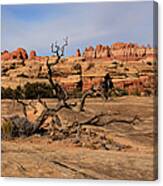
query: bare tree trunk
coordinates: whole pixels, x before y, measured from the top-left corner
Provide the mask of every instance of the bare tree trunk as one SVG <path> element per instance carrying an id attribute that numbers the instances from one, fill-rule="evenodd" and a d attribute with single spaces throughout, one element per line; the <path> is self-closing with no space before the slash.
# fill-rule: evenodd
<path id="1" fill-rule="evenodd" d="M 84 111 L 84 107 L 85 103 L 87 97 L 90 96 L 92 97 L 94 93 L 91 89 L 90 91 L 87 92 L 82 96 L 80 104 L 80 111 Z"/>

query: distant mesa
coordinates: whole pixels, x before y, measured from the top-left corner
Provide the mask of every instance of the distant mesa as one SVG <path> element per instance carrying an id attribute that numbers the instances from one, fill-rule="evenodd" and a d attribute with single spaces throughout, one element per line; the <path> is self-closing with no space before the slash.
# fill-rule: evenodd
<path id="1" fill-rule="evenodd" d="M 152 57 L 156 58 L 156 53 L 157 55 L 156 49 L 152 48 L 151 47 L 149 44 L 145 47 L 144 45 L 141 46 L 137 44 L 131 43 L 115 42 L 117 43 L 114 43 L 110 46 L 106 45 L 106 46 L 100 44 L 95 47 L 95 48 L 92 46 L 86 47 L 82 54 L 81 51 L 79 48 L 76 51 L 75 56 L 78 57 L 83 57 L 87 60 L 88 59 L 110 58 L 112 60 L 130 61 L 131 60 L 137 61 L 141 59 L 143 59 L 147 57 Z M 6 50 L 2 52 L 1 53 L 1 60 L 4 61 L 16 59 L 20 59 L 25 60 L 27 59 L 32 60 L 36 60 L 38 61 L 43 60 L 44 57 L 38 56 L 37 55 L 35 50 L 32 50 L 29 55 L 29 58 L 25 49 L 21 48 L 18 48 L 17 50 L 10 52 Z"/>
<path id="2" fill-rule="evenodd" d="M 55 66 L 55 69 L 53 69 L 53 76 L 58 82 L 62 84 L 65 89 L 70 93 L 75 92 L 80 89 L 84 92 L 87 90 L 91 89 L 92 85 L 97 87 L 103 79 L 107 72 L 109 73 L 113 80 L 115 87 L 130 95 L 135 94 L 144 94 L 153 93 L 155 85 L 155 67 L 157 60 L 157 50 L 148 46 L 141 46 L 137 44 L 129 43 L 118 42 L 113 44 L 110 46 L 100 44 L 94 47 L 92 46 L 87 47 L 83 52 L 78 48 L 74 56 L 65 57 L 62 62 Z M 49 56 L 37 56 L 36 50 L 31 50 L 28 56 L 26 50 L 22 48 L 18 48 L 17 50 L 10 52 L 6 50 L 2 52 L 1 74 L 2 78 L 2 85 L 6 88 L 10 87 L 14 89 L 18 86 L 25 86 L 26 83 L 43 82 L 48 82 L 47 77 L 48 71 L 46 63 L 47 59 L 51 62 L 54 62 L 57 58 L 53 55 Z"/>
<path id="3" fill-rule="evenodd" d="M 37 59 L 38 61 L 38 56 L 36 55 L 36 51 L 34 50 L 31 51 L 29 57 L 28 56 L 27 51 L 25 49 L 21 48 L 17 48 L 17 50 L 13 50 L 15 51 L 10 52 L 7 50 L 6 50 L 2 52 L 1 53 L 1 60 L 4 61 L 17 59 L 18 60 L 34 59 Z"/>
<path id="4" fill-rule="evenodd" d="M 98 45 L 94 48 L 91 46 L 85 49 L 83 53 L 83 55 L 86 59 L 97 58 L 108 58 L 120 60 L 124 61 L 133 60 L 139 60 L 141 59 L 149 56 L 154 57 L 156 56 L 156 49 L 153 48 L 152 49 L 148 43 L 147 47 L 143 46 L 145 45 L 140 46 L 137 44 L 130 43 L 116 42 L 118 43 L 113 43 L 110 47 L 108 46 Z"/>
<path id="5" fill-rule="evenodd" d="M 28 59 L 28 55 L 25 49 L 21 48 L 17 48 L 17 50 L 10 52 L 9 52 L 6 50 L 1 53 L 1 59 L 5 61 L 8 60 L 19 59 L 17 60 L 23 59 L 24 60 Z"/>

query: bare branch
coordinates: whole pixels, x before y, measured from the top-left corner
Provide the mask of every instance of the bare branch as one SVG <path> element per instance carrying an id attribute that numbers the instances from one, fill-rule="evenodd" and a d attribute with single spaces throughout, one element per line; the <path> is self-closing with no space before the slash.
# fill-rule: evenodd
<path id="1" fill-rule="evenodd" d="M 136 114 L 131 120 L 119 119 L 113 119 L 107 122 L 106 123 L 105 125 L 113 124 L 118 123 L 133 124 L 134 126 L 135 122 L 136 121 L 141 121 L 141 120 Z"/>
<path id="2" fill-rule="evenodd" d="M 56 61 L 53 63 L 49 63 L 49 58 L 48 58 L 46 63 L 48 70 L 48 79 L 51 86 L 54 91 L 53 94 L 54 94 L 54 98 L 55 96 L 57 97 L 59 101 L 63 101 L 65 102 L 68 98 L 67 92 L 65 91 L 63 87 L 59 85 L 56 81 L 52 79 L 53 75 L 53 73 L 51 67 L 54 66 L 59 63 L 61 58 L 64 54 L 64 50 L 65 48 L 68 44 L 68 38 L 67 36 L 64 40 L 64 44 L 60 47 L 57 43 L 57 41 L 56 41 L 54 46 L 53 42 L 51 45 L 51 49 L 52 53 L 55 53 L 57 57 Z M 55 50 L 54 48 L 55 47 Z"/>
<path id="3" fill-rule="evenodd" d="M 64 57 L 64 51 L 66 46 L 68 46 L 68 37 L 67 37 L 63 39 L 64 43 L 61 47 L 58 45 L 57 40 L 54 45 L 52 42 L 51 47 L 51 52 L 55 54 L 56 54 L 56 56 L 60 59 L 63 55 Z M 55 50 L 54 48 L 55 46 Z"/>
<path id="4" fill-rule="evenodd" d="M 29 107 L 30 106 L 34 109 L 34 113 L 35 115 L 38 111 L 35 106 L 33 102 L 33 101 L 32 99 L 29 103 Z"/>
<path id="5" fill-rule="evenodd" d="M 55 43 L 55 46 L 53 42 L 51 45 L 51 52 L 57 54 L 55 55 L 59 56 L 59 52 L 60 48 L 57 43 L 57 40 Z M 54 51 L 54 46 L 56 49 Z"/>
<path id="6" fill-rule="evenodd" d="M 84 93 L 81 99 L 80 106 L 80 111 L 84 111 L 84 107 L 85 103 L 87 97 L 91 97 L 96 96 L 98 95 L 104 99 L 105 99 L 104 94 L 103 96 L 102 92 L 98 91 L 100 90 L 94 88 L 94 86 L 92 86 L 91 89 Z"/>
<path id="7" fill-rule="evenodd" d="M 42 104 L 47 110 L 48 108 L 48 107 L 45 101 L 42 101 L 40 97 L 38 98 L 38 102 Z"/>
<path id="8" fill-rule="evenodd" d="M 26 118 L 27 118 L 27 108 L 28 104 L 24 102 L 23 101 L 18 99 L 17 97 L 16 99 L 17 103 L 21 104 L 23 107 L 23 113 Z"/>
<path id="9" fill-rule="evenodd" d="M 90 91 L 89 91 L 84 94 L 83 94 L 80 105 L 80 111 L 84 111 L 84 107 L 85 103 L 87 97 L 90 96 L 92 97 L 94 93 L 91 89 Z"/>
<path id="10" fill-rule="evenodd" d="M 64 41 L 64 43 L 62 47 L 61 48 L 61 56 L 65 55 L 64 54 L 64 50 L 67 45 L 68 47 L 68 37 L 67 37 L 63 39 Z"/>

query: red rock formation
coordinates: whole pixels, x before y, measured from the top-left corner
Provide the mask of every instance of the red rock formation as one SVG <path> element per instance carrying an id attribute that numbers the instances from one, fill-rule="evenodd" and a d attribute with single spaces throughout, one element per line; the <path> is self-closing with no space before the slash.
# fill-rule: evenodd
<path id="1" fill-rule="evenodd" d="M 18 55 L 17 53 L 17 59 L 21 59 L 25 60 L 29 58 L 28 57 L 26 50 L 22 48 L 18 48 L 17 51 Z"/>
<path id="2" fill-rule="evenodd" d="M 1 55 L 1 60 L 4 60 L 5 61 L 10 59 L 10 53 L 6 50 L 2 52 Z"/>
<path id="3" fill-rule="evenodd" d="M 10 58 L 11 60 L 15 59 L 19 59 L 20 60 L 21 59 L 26 60 L 28 57 L 26 50 L 22 48 L 18 48 L 17 50 L 10 53 Z"/>
<path id="4" fill-rule="evenodd" d="M 36 52 L 37 51 L 33 50 L 30 52 L 30 56 L 29 59 L 35 59 L 36 57 Z"/>
<path id="5" fill-rule="evenodd" d="M 113 43 L 111 46 L 112 51 L 113 50 L 117 50 L 121 49 L 126 48 L 127 44 L 128 43 L 116 42 L 118 43 Z"/>
<path id="6" fill-rule="evenodd" d="M 155 57 L 156 59 L 157 53 L 156 55 L 156 50 L 150 47 L 149 44 L 146 48 L 144 45 L 140 46 L 137 44 L 130 43 L 116 42 L 118 43 L 113 43 L 110 48 L 109 46 L 97 45 L 95 49 L 92 47 L 86 48 L 83 54 L 83 55 L 86 59 L 95 58 L 103 58 L 110 57 L 113 59 L 121 60 L 124 61 L 135 60 L 135 61 L 148 57 Z"/>
<path id="7" fill-rule="evenodd" d="M 6 50 L 3 52 L 2 53 L 1 59 L 6 61 L 7 60 L 11 60 L 16 59 L 20 60 L 18 59 L 23 59 L 24 60 L 28 58 L 28 56 L 26 50 L 25 50 L 22 48 L 18 48 L 17 50 L 10 52 L 9 52 Z"/>
<path id="8" fill-rule="evenodd" d="M 141 47 L 136 44 L 130 43 L 113 43 L 111 46 L 111 55 L 112 59 L 125 60 L 138 60 L 145 57 L 146 55 L 146 48 L 143 46 L 141 46 Z"/>
<path id="9" fill-rule="evenodd" d="M 125 90 L 128 94 L 129 95 L 143 95 L 143 93 L 145 93 L 147 89 L 153 90 L 154 92 L 155 88 L 152 88 L 156 86 L 155 85 L 154 78 L 151 76 L 142 76 L 142 77 L 134 79 L 128 79 L 116 82 L 115 83 L 113 79 L 113 82 L 115 87 Z"/>
<path id="10" fill-rule="evenodd" d="M 109 46 L 107 46 L 97 45 L 95 50 L 96 54 L 96 58 L 103 58 L 111 56 L 110 55 L 109 51 L 110 53 L 110 49 Z"/>
<path id="11" fill-rule="evenodd" d="M 83 54 L 83 55 L 86 59 L 97 58 L 103 58 L 110 57 L 110 50 L 109 46 L 97 45 L 95 49 L 92 47 L 86 48 Z"/>
<path id="12" fill-rule="evenodd" d="M 18 55 L 18 52 L 16 51 L 14 51 L 10 53 L 10 58 L 11 60 L 16 59 L 17 59 Z"/>
<path id="13" fill-rule="evenodd" d="M 76 53 L 76 57 L 81 57 L 81 54 L 80 49 L 77 49 Z"/>
<path id="14" fill-rule="evenodd" d="M 91 46 L 88 48 L 86 48 L 83 54 L 83 56 L 87 59 L 95 58 L 96 56 L 95 49 Z"/>

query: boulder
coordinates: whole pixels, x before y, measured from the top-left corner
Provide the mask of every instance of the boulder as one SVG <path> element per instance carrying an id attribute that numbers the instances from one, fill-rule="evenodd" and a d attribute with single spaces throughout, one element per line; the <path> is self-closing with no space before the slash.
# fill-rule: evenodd
<path id="1" fill-rule="evenodd" d="M 36 57 L 36 52 L 37 51 L 34 50 L 30 51 L 30 55 L 29 59 L 35 59 Z"/>

